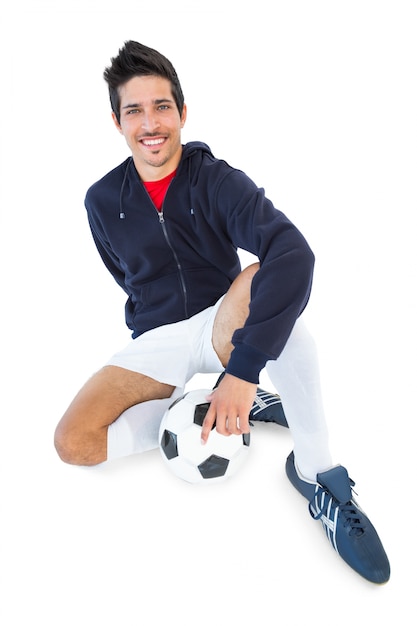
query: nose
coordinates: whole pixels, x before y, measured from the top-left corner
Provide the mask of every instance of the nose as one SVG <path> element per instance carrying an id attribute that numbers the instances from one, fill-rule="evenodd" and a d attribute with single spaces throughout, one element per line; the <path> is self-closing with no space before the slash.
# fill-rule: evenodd
<path id="1" fill-rule="evenodd" d="M 155 112 L 151 111 L 145 111 L 143 114 L 142 121 L 141 125 L 144 130 L 148 132 L 154 132 L 159 126 L 160 125 L 156 115 Z"/>

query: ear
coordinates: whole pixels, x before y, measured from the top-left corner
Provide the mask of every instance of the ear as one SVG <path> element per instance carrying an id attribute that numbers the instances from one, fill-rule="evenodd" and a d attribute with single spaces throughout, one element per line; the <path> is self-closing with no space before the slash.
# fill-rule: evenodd
<path id="1" fill-rule="evenodd" d="M 122 128 L 121 127 L 114 112 L 112 110 L 112 118 L 115 125 L 118 131 L 122 134 L 123 134 Z"/>
<path id="2" fill-rule="evenodd" d="M 187 116 L 187 107 L 184 103 L 180 121 L 181 119 L 181 128 L 183 128 L 185 124 Z"/>

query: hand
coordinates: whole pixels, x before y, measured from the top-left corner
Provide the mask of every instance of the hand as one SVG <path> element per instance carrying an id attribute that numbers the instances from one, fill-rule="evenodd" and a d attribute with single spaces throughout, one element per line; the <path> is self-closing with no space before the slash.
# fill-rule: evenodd
<path id="1" fill-rule="evenodd" d="M 206 399 L 211 403 L 203 423 L 202 434 L 202 443 L 206 443 L 213 425 L 216 421 L 216 430 L 221 434 L 227 436 L 231 434 L 241 434 L 250 432 L 249 419 L 249 413 L 251 409 L 255 398 L 257 386 L 256 384 L 248 382 L 226 373 L 219 385 Z"/>

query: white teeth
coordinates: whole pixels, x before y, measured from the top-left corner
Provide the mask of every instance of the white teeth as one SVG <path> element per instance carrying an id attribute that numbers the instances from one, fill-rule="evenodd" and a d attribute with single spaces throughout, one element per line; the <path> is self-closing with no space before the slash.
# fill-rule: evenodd
<path id="1" fill-rule="evenodd" d="M 148 146 L 158 145 L 159 144 L 163 143 L 164 139 L 157 139 L 151 140 L 153 139 L 149 139 L 147 140 L 143 140 L 143 143 Z"/>

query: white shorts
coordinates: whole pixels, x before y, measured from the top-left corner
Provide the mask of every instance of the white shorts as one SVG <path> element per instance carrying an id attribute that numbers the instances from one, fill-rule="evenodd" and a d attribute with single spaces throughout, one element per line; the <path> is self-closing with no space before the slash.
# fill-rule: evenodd
<path id="1" fill-rule="evenodd" d="M 220 298 L 216 304 L 197 314 L 189 319 L 155 328 L 144 333 L 132 341 L 122 350 L 113 355 L 107 364 L 116 366 L 140 373 L 160 382 L 183 388 L 190 379 L 197 373 L 219 373 L 224 369 L 212 345 L 212 335 L 215 316 L 223 298 Z"/>

